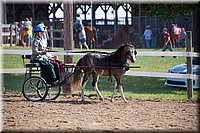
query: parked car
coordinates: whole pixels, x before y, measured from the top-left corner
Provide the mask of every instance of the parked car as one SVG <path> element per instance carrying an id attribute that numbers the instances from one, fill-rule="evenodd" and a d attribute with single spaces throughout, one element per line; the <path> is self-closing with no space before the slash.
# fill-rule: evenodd
<path id="1" fill-rule="evenodd" d="M 164 85 L 175 87 L 183 88 L 187 88 L 187 79 L 181 78 L 166 78 L 165 84 Z M 184 64 L 180 64 L 168 69 L 168 73 L 186 74 L 187 72 L 187 64 L 183 63 Z M 199 58 L 193 58 L 192 70 L 194 75 L 200 75 L 200 67 Z M 198 79 L 194 79 L 193 82 L 193 88 L 196 89 L 200 89 L 200 80 Z"/>

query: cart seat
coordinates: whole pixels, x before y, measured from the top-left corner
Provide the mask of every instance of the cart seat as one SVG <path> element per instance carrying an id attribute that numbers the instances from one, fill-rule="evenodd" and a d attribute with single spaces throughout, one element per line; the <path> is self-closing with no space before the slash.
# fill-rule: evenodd
<path id="1" fill-rule="evenodd" d="M 41 65 L 38 63 L 34 63 L 30 61 L 31 55 L 22 55 L 21 58 L 22 58 L 24 67 L 29 68 L 35 67 L 39 67 Z M 25 60 L 29 60 L 30 63 L 26 63 L 25 65 Z"/>
<path id="2" fill-rule="evenodd" d="M 32 67 L 39 67 L 41 65 L 38 63 L 28 63 L 24 66 L 27 68 Z"/>

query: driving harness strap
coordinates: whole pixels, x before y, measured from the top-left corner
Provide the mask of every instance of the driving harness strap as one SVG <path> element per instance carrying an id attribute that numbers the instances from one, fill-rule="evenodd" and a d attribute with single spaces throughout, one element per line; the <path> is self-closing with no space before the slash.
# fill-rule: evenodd
<path id="1" fill-rule="evenodd" d="M 104 57 L 106 64 L 105 62 L 107 69 L 108 67 L 109 74 L 108 81 L 111 81 L 112 83 L 112 75 L 111 70 L 111 66 L 116 67 L 121 67 L 126 68 L 124 70 L 128 71 L 129 69 L 129 64 L 126 62 L 115 62 L 114 60 L 110 60 L 109 61 L 110 57 L 109 55 L 106 55 L 105 58 Z"/>

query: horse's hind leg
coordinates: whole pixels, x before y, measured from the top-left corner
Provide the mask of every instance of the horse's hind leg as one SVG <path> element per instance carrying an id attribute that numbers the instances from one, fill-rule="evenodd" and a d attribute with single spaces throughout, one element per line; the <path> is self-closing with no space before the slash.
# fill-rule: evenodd
<path id="1" fill-rule="evenodd" d="M 93 74 L 93 80 L 92 84 L 97 94 L 97 95 L 100 99 L 101 100 L 103 101 L 104 99 L 99 90 L 97 84 L 99 79 L 99 75 Z"/>
<path id="2" fill-rule="evenodd" d="M 85 87 L 87 83 L 87 81 L 83 83 L 82 87 L 81 91 L 82 89 L 81 97 L 82 101 L 85 101 L 84 93 Z"/>

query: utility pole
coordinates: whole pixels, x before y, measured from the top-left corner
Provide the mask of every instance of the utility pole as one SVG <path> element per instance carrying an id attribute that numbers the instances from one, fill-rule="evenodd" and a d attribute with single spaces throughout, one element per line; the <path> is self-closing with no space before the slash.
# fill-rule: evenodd
<path id="1" fill-rule="evenodd" d="M 71 0 L 72 1 L 68 1 L 64 3 L 64 30 L 63 29 L 64 35 L 64 50 L 72 50 L 74 49 L 73 32 L 73 1 Z M 73 89 L 72 86 L 68 85 L 64 86 L 63 87 L 63 93 L 67 94 L 71 94 Z M 73 60 L 73 56 L 65 55 L 64 58 L 64 63 L 71 63 L 75 62 Z"/>
<path id="2" fill-rule="evenodd" d="M 192 32 L 190 31 L 185 32 L 187 33 L 186 36 L 186 52 L 192 52 Z M 187 79 L 187 89 L 188 99 L 191 99 L 193 96 L 193 82 L 192 82 L 193 80 L 191 79 Z M 193 73 L 192 70 L 192 57 L 186 57 L 187 63 L 187 74 L 191 74 Z"/>

